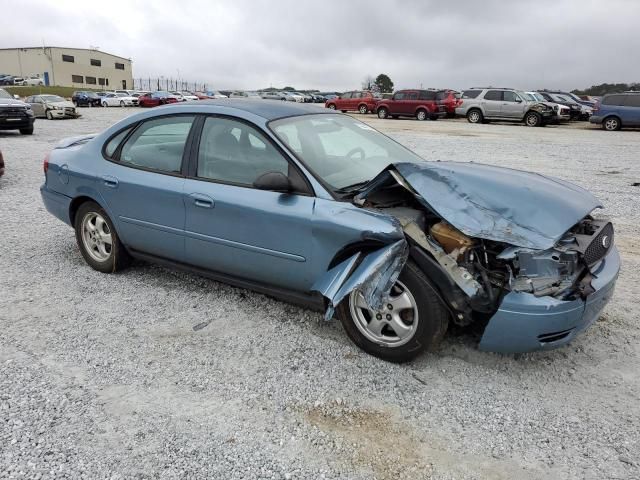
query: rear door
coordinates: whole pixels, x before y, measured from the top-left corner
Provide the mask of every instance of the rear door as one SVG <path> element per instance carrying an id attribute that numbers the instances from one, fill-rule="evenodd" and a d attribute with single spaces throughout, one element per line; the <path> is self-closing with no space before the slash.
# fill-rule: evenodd
<path id="1" fill-rule="evenodd" d="M 640 126 L 640 95 L 634 95 L 623 95 L 623 101 L 624 107 L 622 107 L 624 119 L 623 117 L 622 121 L 622 125 L 635 126 Z"/>
<path id="2" fill-rule="evenodd" d="M 351 97 L 353 92 L 345 92 L 336 99 L 335 102 L 338 110 L 348 110 L 349 108 Z"/>
<path id="3" fill-rule="evenodd" d="M 501 117 L 502 101 L 502 91 L 498 90 L 488 90 L 485 94 L 481 102 L 484 108 L 485 116 L 490 117 Z"/>
<path id="4" fill-rule="evenodd" d="M 112 161 L 105 161 L 103 170 L 99 180 L 99 188 L 125 245 L 136 250 L 176 261 L 184 261 L 184 234 L 185 208 L 183 200 L 184 177 L 182 173 L 183 160 L 194 119 L 194 115 L 173 115 L 145 120 L 134 129 L 125 130 L 108 142 L 104 153 Z"/>
<path id="5" fill-rule="evenodd" d="M 513 119 L 522 119 L 524 115 L 524 111 L 526 107 L 526 104 L 522 98 L 516 93 L 512 91 L 503 91 L 503 100 L 501 110 L 501 117 Z"/>
<path id="6" fill-rule="evenodd" d="M 310 191 L 295 191 L 287 194 L 253 188 L 253 182 L 261 175 L 268 172 L 280 172 L 291 178 L 297 177 L 305 185 L 302 175 L 273 143 L 256 126 L 234 118 L 211 116 L 206 118 L 185 186 L 184 199 L 186 210 L 185 236 L 186 262 L 215 271 L 266 284 L 301 291 L 309 289 L 313 282 L 310 257 L 313 245 L 312 222 L 315 198 Z"/>

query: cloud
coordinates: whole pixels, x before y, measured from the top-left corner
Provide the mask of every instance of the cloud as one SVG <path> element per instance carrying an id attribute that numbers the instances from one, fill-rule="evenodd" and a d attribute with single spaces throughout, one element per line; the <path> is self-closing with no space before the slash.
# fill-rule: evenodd
<path id="1" fill-rule="evenodd" d="M 22 0 L 11 5 L 10 22 L 4 14 L 0 48 L 46 45 L 87 48 L 98 45 L 102 51 L 133 58 L 134 77 L 180 77 L 219 88 L 257 89 L 271 85 L 340 90 L 358 88 L 365 75 L 388 74 L 398 87 L 438 87 L 461 88 L 477 85 L 493 85 L 526 88 L 576 88 L 604 82 L 639 82 L 635 59 L 640 48 L 637 21 L 640 16 L 640 3 L 632 0 L 498 1 L 461 0 L 456 2 L 387 0 L 374 2 L 362 0 L 317 2 L 249 0 L 183 1 L 156 0 L 152 3 L 115 0 L 107 5 L 76 0 L 61 2 Z"/>

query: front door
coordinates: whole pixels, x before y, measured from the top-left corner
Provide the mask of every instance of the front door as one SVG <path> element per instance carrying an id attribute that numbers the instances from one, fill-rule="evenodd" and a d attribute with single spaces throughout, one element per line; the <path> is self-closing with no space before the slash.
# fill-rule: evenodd
<path id="1" fill-rule="evenodd" d="M 129 248 L 176 261 L 184 261 L 184 232 L 185 210 L 183 199 L 183 192 L 185 180 L 181 173 L 185 146 L 194 119 L 193 115 L 175 115 L 146 121 L 137 127 L 123 145 L 116 146 L 128 132 L 124 132 L 107 145 L 105 154 L 109 155 L 113 152 L 113 161 L 105 161 L 99 180 L 99 188 L 123 241 Z"/>
<path id="2" fill-rule="evenodd" d="M 512 91 L 503 91 L 503 99 L 501 111 L 501 117 L 513 119 L 522 119 L 524 115 L 524 111 L 526 104 L 522 98 L 516 93 Z"/>
<path id="3" fill-rule="evenodd" d="M 185 240 L 186 261 L 191 264 L 265 284 L 302 291 L 309 289 L 313 281 L 310 270 L 312 245 L 312 219 L 315 197 L 302 192 L 282 193 L 253 188 L 253 182 L 265 172 L 280 172 L 290 177 L 300 174 L 260 131 L 247 123 L 223 117 L 207 117 L 204 123 L 197 156 L 197 167 L 185 184 L 184 201 L 186 209 Z"/>

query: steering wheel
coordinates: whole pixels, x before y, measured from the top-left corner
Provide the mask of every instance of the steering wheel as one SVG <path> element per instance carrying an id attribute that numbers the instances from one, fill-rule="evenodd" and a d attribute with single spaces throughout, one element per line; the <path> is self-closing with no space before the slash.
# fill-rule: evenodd
<path id="1" fill-rule="evenodd" d="M 361 160 L 363 160 L 365 157 L 365 151 L 360 147 L 355 147 L 346 154 L 346 157 L 349 158 L 353 157 L 355 154 L 360 153 Z"/>

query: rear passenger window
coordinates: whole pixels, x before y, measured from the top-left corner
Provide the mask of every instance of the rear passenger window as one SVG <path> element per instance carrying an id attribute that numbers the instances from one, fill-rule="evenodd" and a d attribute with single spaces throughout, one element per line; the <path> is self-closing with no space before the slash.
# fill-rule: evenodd
<path id="1" fill-rule="evenodd" d="M 361 92 L 353 92 L 352 97 L 352 98 L 356 99 L 354 98 L 361 98 L 362 96 Z"/>
<path id="2" fill-rule="evenodd" d="M 289 172 L 289 163 L 271 143 L 255 128 L 245 123 L 225 118 L 208 117 L 203 127 L 198 156 L 197 176 L 201 178 L 248 186 L 252 186 L 254 181 L 260 176 L 269 172 L 280 172 L 287 176 Z"/>
<path id="3" fill-rule="evenodd" d="M 478 96 L 481 92 L 481 90 L 465 90 L 467 91 L 463 91 L 462 96 L 463 99 L 473 99 L 478 97 Z"/>
<path id="4" fill-rule="evenodd" d="M 419 99 L 424 100 L 435 100 L 436 98 L 436 92 L 430 91 L 421 91 L 419 94 Z"/>
<path id="5" fill-rule="evenodd" d="M 112 158 L 121 142 L 127 135 L 131 130 L 131 128 L 128 128 L 119 133 L 115 136 L 106 144 L 105 149 L 105 153 L 107 157 Z"/>
<path id="6" fill-rule="evenodd" d="M 484 99 L 487 100 L 498 101 L 502 100 L 502 92 L 500 91 L 494 90 L 490 90 L 484 95 Z"/>
<path id="7" fill-rule="evenodd" d="M 394 100 L 405 100 L 406 98 L 406 94 L 402 92 L 398 92 L 400 93 L 396 93 L 393 97 Z"/>
<path id="8" fill-rule="evenodd" d="M 605 105 L 612 105 L 617 106 L 622 105 L 622 95 L 608 95 L 603 99 L 602 104 Z"/>
<path id="9" fill-rule="evenodd" d="M 180 173 L 183 154 L 188 135 L 194 119 L 194 116 L 174 116 L 147 121 L 138 127 L 122 147 L 120 155 L 120 163 L 127 165 L 151 169 L 169 173 Z"/>
<path id="10" fill-rule="evenodd" d="M 516 102 L 519 97 L 513 92 L 511 91 L 504 91 L 503 94 L 503 100 L 507 102 Z"/>
<path id="11" fill-rule="evenodd" d="M 346 92 L 339 97 L 342 99 L 350 99 L 352 94 L 352 92 Z"/>
<path id="12" fill-rule="evenodd" d="M 640 95 L 630 95 L 626 96 L 626 105 L 632 107 L 640 107 Z"/>
<path id="13" fill-rule="evenodd" d="M 418 98 L 418 92 L 410 92 L 406 94 L 405 100 L 417 100 Z"/>

